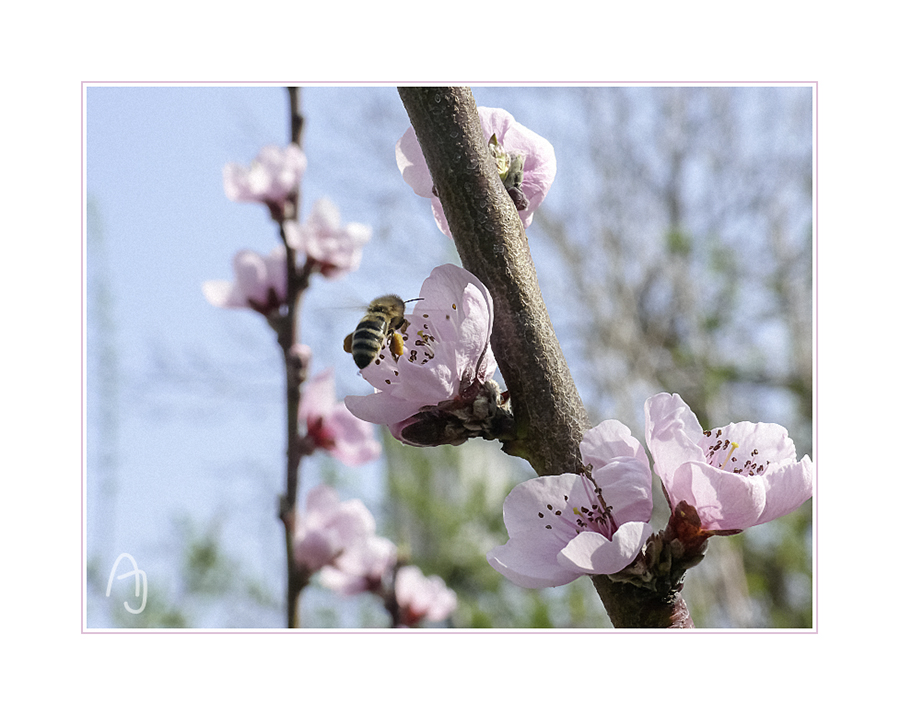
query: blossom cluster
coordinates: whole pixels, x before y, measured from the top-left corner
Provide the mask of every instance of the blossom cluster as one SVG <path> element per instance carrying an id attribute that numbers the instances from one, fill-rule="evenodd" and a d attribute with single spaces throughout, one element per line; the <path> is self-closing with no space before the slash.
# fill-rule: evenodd
<path id="1" fill-rule="evenodd" d="M 488 552 L 488 563 L 513 582 L 527 588 L 563 585 L 584 574 L 616 574 L 631 564 L 639 555 L 651 533 L 649 522 L 652 509 L 650 464 L 642 445 L 622 423 L 609 419 L 586 433 L 581 443 L 581 455 L 586 468 L 585 473 L 538 477 L 514 487 L 504 505 L 504 518 L 510 541 Z M 699 517 L 694 536 L 702 540 L 715 534 L 733 534 L 792 512 L 812 496 L 813 464 L 807 455 L 798 461 L 794 445 L 782 425 L 742 422 L 704 431 L 692 411 L 678 394 L 659 393 L 645 401 L 646 440 L 674 519 L 687 506 Z"/>
<path id="2" fill-rule="evenodd" d="M 394 612 L 395 626 L 413 627 L 424 621 L 439 622 L 446 620 L 455 610 L 457 605 L 456 595 L 439 576 L 426 577 L 417 566 L 399 564 L 396 546 L 389 540 L 376 534 L 374 517 L 358 498 L 341 502 L 335 490 L 327 485 L 318 485 L 307 494 L 305 510 L 298 515 L 293 547 L 295 560 L 307 577 L 319 571 L 321 585 L 345 596 L 371 592 L 384 598 L 388 609 Z"/>
<path id="3" fill-rule="evenodd" d="M 585 434 L 580 447 L 584 473 L 537 477 L 514 488 L 504 504 L 504 518 L 510 541 L 488 552 L 489 563 L 516 584 L 528 587 L 559 586 L 586 574 L 616 574 L 635 562 L 651 535 L 652 481 L 651 463 L 643 446 L 620 421 L 607 420 Z M 386 350 L 360 374 L 376 389 L 372 394 L 344 398 L 351 413 L 364 420 L 387 425 L 394 436 L 409 445 L 458 444 L 471 436 L 495 437 L 498 415 L 510 420 L 492 377 L 497 367 L 490 345 L 494 302 L 484 285 L 467 270 L 449 264 L 436 268 L 422 286 L 421 295 L 402 337 L 408 348 L 397 358 Z M 704 431 L 686 403 L 676 394 L 661 393 L 646 400 L 646 442 L 675 520 L 687 505 L 699 519 L 692 538 L 699 543 L 714 535 L 732 534 L 790 513 L 811 497 L 813 467 L 808 455 L 799 460 L 785 428 L 775 424 L 742 422 Z"/>
<path id="4" fill-rule="evenodd" d="M 308 162 L 299 146 L 292 143 L 285 147 L 265 146 L 247 168 L 230 162 L 222 171 L 226 196 L 235 201 L 263 203 L 281 228 L 283 242 L 266 257 L 251 250 L 242 250 L 233 258 L 235 279 L 207 281 L 203 286 L 204 296 L 216 307 L 249 308 L 268 316 L 281 310 L 288 300 L 287 291 L 288 270 L 298 270 L 287 264 L 286 247 L 292 249 L 307 273 L 318 273 L 329 279 L 338 279 L 360 267 L 362 247 L 371 239 L 372 230 L 370 226 L 356 222 L 342 224 L 339 209 L 329 198 L 322 198 L 315 202 L 309 215 L 302 224 L 296 220 L 299 186 Z"/>
<path id="5" fill-rule="evenodd" d="M 308 161 L 298 145 L 292 143 L 285 147 L 265 146 L 247 168 L 233 163 L 224 166 L 223 175 L 226 197 L 235 201 L 262 203 L 268 207 L 272 216 L 280 225 L 283 241 L 265 257 L 252 250 L 240 250 L 233 259 L 234 280 L 212 280 L 204 282 L 202 289 L 207 300 L 216 307 L 252 309 L 271 320 L 280 316 L 288 301 L 288 272 L 299 270 L 296 264 L 289 263 L 288 247 L 305 262 L 305 271 L 319 273 L 329 279 L 338 278 L 359 267 L 362 248 L 371 237 L 371 227 L 355 222 L 342 226 L 338 207 L 326 197 L 317 201 L 306 221 L 301 224 L 295 220 L 300 183 Z M 382 452 L 371 425 L 354 417 L 343 404 L 335 401 L 333 371 L 327 370 L 313 377 L 304 391 L 299 409 L 299 424 L 305 428 L 302 444 L 304 455 L 316 449 L 325 450 L 346 464 L 356 466 L 377 458 Z M 291 346 L 291 356 L 298 357 L 303 377 L 310 357 L 310 349 L 304 346 Z"/>

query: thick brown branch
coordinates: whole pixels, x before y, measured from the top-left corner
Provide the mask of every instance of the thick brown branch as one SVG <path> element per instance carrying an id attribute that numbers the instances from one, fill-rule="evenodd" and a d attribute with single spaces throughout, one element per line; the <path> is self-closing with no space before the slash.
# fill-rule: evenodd
<path id="1" fill-rule="evenodd" d="M 488 152 L 474 98 L 467 87 L 400 88 L 398 89 L 424 155 L 464 267 L 482 280 L 493 296 L 495 315 L 492 346 L 511 397 L 516 423 L 517 439 L 506 443 L 504 449 L 527 459 L 540 476 L 580 470 L 579 442 L 590 423 L 555 335 L 540 291 L 524 227 Z M 693 627 L 684 600 L 676 590 L 662 595 L 599 575 L 593 581 L 615 627 Z"/>
<path id="2" fill-rule="evenodd" d="M 662 594 L 625 583 L 613 582 L 607 575 L 592 575 L 592 581 L 598 594 L 603 602 L 611 622 L 616 628 L 641 628 L 645 629 L 690 628 L 694 627 L 686 604 L 680 592 L 675 590 Z"/>
<path id="3" fill-rule="evenodd" d="M 517 424 L 517 440 L 506 443 L 505 450 L 528 459 L 539 475 L 576 471 L 580 463 L 578 445 L 589 420 L 558 343 L 540 291 L 524 228 L 514 205 L 500 179 L 494 161 L 490 158 L 472 93 L 467 87 L 408 88 L 399 91 L 426 159 L 464 267 L 478 277 L 493 295 L 495 314 L 492 346 L 510 395 Z"/>

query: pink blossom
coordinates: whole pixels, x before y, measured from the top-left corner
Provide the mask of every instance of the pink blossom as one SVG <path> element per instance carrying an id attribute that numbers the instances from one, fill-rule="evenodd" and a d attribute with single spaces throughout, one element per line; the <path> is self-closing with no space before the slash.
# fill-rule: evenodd
<path id="1" fill-rule="evenodd" d="M 488 562 L 499 572 L 518 585 L 531 588 L 557 586 L 569 583 L 584 574 L 613 574 L 627 567 L 637 556 L 652 531 L 648 523 L 652 512 L 651 475 L 648 458 L 641 444 L 621 422 L 608 420 L 586 432 L 580 446 L 583 461 L 589 468 L 584 475 L 567 474 L 534 478 L 514 487 L 504 503 L 503 514 L 510 539 L 506 544 L 495 548 L 487 554 Z"/>
<path id="2" fill-rule="evenodd" d="M 334 489 L 326 485 L 318 485 L 307 494 L 305 512 L 298 514 L 293 546 L 295 561 L 311 573 L 315 572 L 332 563 L 352 547 L 374 534 L 376 521 L 360 500 L 356 499 L 340 502 Z"/>
<path id="3" fill-rule="evenodd" d="M 224 188 L 227 197 L 234 201 L 247 201 L 264 203 L 269 207 L 273 217 L 280 220 L 286 216 L 285 208 L 288 202 L 295 203 L 299 185 L 307 164 L 307 158 L 298 145 L 291 143 L 287 147 L 269 146 L 264 147 L 248 168 L 234 163 L 227 164 L 223 170 Z"/>
<path id="4" fill-rule="evenodd" d="M 795 447 L 785 428 L 777 424 L 741 422 L 704 431 L 692 411 L 678 394 L 660 393 L 647 400 L 645 406 L 647 443 L 671 508 L 683 501 L 697 509 L 702 529 L 711 532 L 733 532 L 770 521 L 793 511 L 811 497 L 813 464 L 808 455 L 797 461 Z"/>
<path id="5" fill-rule="evenodd" d="M 446 401 L 471 402 L 498 367 L 489 343 L 493 322 L 493 304 L 489 292 L 477 278 L 465 269 L 446 263 L 434 269 L 424 283 L 412 313 L 407 315 L 409 326 L 401 333 L 406 347 L 397 360 L 386 350 L 360 373 L 377 391 L 366 396 L 347 396 L 344 401 L 351 413 L 368 422 L 391 425 L 392 429 L 429 406 L 438 406 Z"/>
<path id="6" fill-rule="evenodd" d="M 335 204 L 327 199 L 321 199 L 315 203 L 311 213 L 302 225 L 294 221 L 285 222 L 285 234 L 288 245 L 315 261 L 317 270 L 327 278 L 338 278 L 351 271 L 358 269 L 361 260 L 362 248 L 371 238 L 372 230 L 370 226 L 355 222 L 341 225 L 339 211 Z"/>
<path id="7" fill-rule="evenodd" d="M 408 565 L 399 568 L 396 573 L 394 587 L 396 599 L 399 607 L 401 625 L 412 626 L 423 620 L 435 622 L 444 620 L 456 610 L 457 600 L 455 592 L 447 587 L 443 579 L 436 575 L 426 578 L 418 566 Z"/>
<path id="8" fill-rule="evenodd" d="M 556 174 L 556 160 L 552 145 L 545 139 L 515 121 L 512 115 L 504 109 L 478 107 L 485 141 L 498 164 L 498 170 L 519 211 L 519 215 L 526 228 L 531 224 L 534 212 L 547 194 Z M 440 201 L 434 192 L 434 184 L 413 128 L 411 126 L 397 143 L 395 153 L 398 166 L 406 183 L 420 196 L 430 199 L 434 215 L 439 228 L 448 237 L 451 233 Z"/>
<path id="9" fill-rule="evenodd" d="M 381 588 L 385 577 L 396 563 L 396 547 L 389 539 L 369 533 L 362 539 L 356 541 L 328 566 L 324 567 L 320 575 L 322 585 L 348 597 L 368 591 L 378 592 Z"/>
<path id="10" fill-rule="evenodd" d="M 243 250 L 237 253 L 233 260 L 235 281 L 213 280 L 204 282 L 202 288 L 204 295 L 211 304 L 218 307 L 241 308 L 250 308 L 268 316 L 286 302 L 287 279 L 286 250 L 280 244 L 266 257 L 249 250 Z"/>
<path id="11" fill-rule="evenodd" d="M 357 466 L 378 458 L 381 453 L 381 444 L 374 436 L 374 432 L 371 425 L 353 416 L 343 403 L 336 403 L 333 373 L 333 369 L 329 368 L 313 377 L 306 383 L 299 408 L 299 421 L 306 426 L 308 439 L 317 447 L 328 451 L 335 457 L 350 466 Z"/>

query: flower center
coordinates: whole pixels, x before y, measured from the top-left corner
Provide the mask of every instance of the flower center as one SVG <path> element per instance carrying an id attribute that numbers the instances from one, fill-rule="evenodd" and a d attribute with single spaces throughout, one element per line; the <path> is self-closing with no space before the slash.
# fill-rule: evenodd
<path id="1" fill-rule="evenodd" d="M 710 430 L 704 431 L 705 441 L 700 442 L 705 451 L 707 463 L 713 467 L 738 474 L 745 474 L 749 476 L 761 475 L 767 468 L 771 461 L 760 458 L 758 449 L 745 447 L 731 440 L 724 435 L 722 429 L 718 429 L 714 432 Z"/>
<path id="2" fill-rule="evenodd" d="M 544 525 L 545 529 L 553 529 L 551 522 L 561 523 L 570 529 L 576 534 L 586 531 L 590 531 L 599 533 L 610 539 L 618 527 L 612 515 L 613 506 L 606 506 L 599 489 L 589 477 L 581 476 L 586 504 L 576 505 L 569 505 L 569 496 L 564 494 L 564 500 L 567 504 L 564 508 L 559 509 L 550 504 L 545 505 L 549 514 L 545 514 L 543 510 L 538 510 L 538 517 L 542 520 L 551 519 Z M 575 518 L 569 514 L 570 509 Z"/>
<path id="3" fill-rule="evenodd" d="M 422 328 L 415 333 L 415 339 L 412 344 L 407 360 L 411 363 L 416 363 L 424 365 L 434 358 L 435 354 L 434 349 L 435 344 L 439 342 L 436 337 L 431 331 L 429 323 L 429 314 L 425 313 L 422 317 L 423 319 Z M 404 336 L 408 341 L 408 337 Z M 449 314 L 447 317 L 449 321 Z"/>

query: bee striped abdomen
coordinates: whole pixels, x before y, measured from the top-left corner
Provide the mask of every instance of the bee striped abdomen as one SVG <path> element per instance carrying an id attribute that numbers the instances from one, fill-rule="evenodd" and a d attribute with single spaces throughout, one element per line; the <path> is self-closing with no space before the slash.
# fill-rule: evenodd
<path id="1" fill-rule="evenodd" d="M 366 314 L 359 323 L 353 333 L 347 335 L 344 341 L 344 350 L 352 355 L 357 367 L 361 369 L 365 368 L 377 358 L 386 340 L 389 340 L 390 351 L 396 362 L 404 349 L 403 337 L 396 332 L 401 332 L 408 324 L 404 317 L 404 301 L 394 294 L 379 297 L 370 303 Z"/>
<path id="2" fill-rule="evenodd" d="M 381 349 L 387 332 L 387 322 L 383 317 L 369 314 L 359 324 L 353 334 L 351 352 L 355 363 L 361 369 L 366 367 L 374 360 Z"/>

